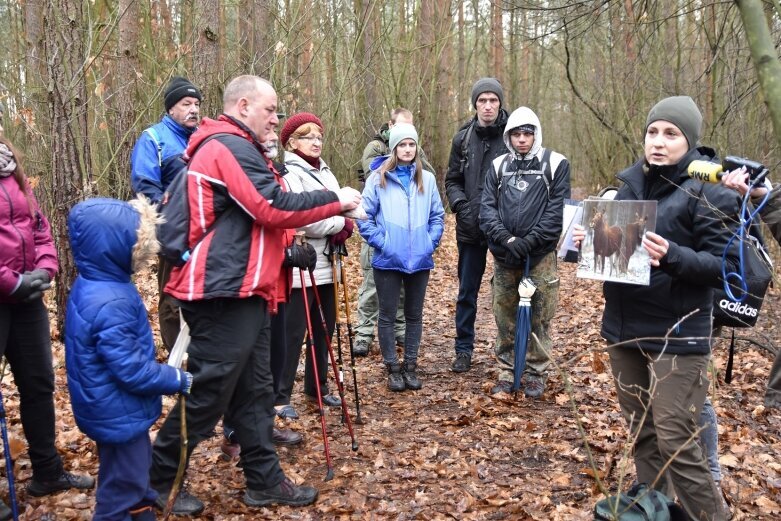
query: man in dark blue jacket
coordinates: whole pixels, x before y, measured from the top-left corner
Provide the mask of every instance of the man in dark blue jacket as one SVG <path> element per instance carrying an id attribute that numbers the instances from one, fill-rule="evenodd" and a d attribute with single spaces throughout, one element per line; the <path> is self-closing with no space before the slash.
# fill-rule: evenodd
<path id="1" fill-rule="evenodd" d="M 200 121 L 200 103 L 202 99 L 201 93 L 189 80 L 178 76 L 172 78 L 165 90 L 164 95 L 165 114 L 160 122 L 144 130 L 135 144 L 131 157 L 131 185 L 135 193 L 144 195 L 155 204 L 160 202 L 166 189 L 179 170 L 179 159 L 185 150 L 191 135 L 197 128 Z M 158 273 L 159 296 L 158 312 L 161 340 L 168 351 L 173 347 L 180 329 L 180 322 L 178 309 L 162 291 L 169 278 L 172 266 L 159 256 Z"/>

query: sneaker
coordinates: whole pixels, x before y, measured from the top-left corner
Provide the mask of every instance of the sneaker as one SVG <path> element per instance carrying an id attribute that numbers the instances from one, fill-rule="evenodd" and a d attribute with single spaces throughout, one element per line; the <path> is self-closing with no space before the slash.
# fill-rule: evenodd
<path id="1" fill-rule="evenodd" d="M 11 509 L 0 499 L 0 521 L 5 521 L 9 520 L 13 518 L 13 513 Z"/>
<path id="2" fill-rule="evenodd" d="M 541 397 L 544 391 L 545 384 L 542 379 L 536 378 L 527 378 L 524 387 L 524 393 L 527 398 L 531 398 L 535 399 Z"/>
<path id="3" fill-rule="evenodd" d="M 227 437 L 223 437 L 220 447 L 222 453 L 221 458 L 226 461 L 231 461 L 239 459 L 241 447 L 238 442 L 233 442 Z"/>
<path id="4" fill-rule="evenodd" d="M 299 415 L 292 405 L 288 404 L 280 407 L 276 410 L 276 414 L 279 418 L 284 419 L 298 419 Z"/>
<path id="5" fill-rule="evenodd" d="M 294 431 L 290 429 L 279 429 L 275 427 L 273 428 L 272 439 L 273 443 L 277 445 L 296 445 L 302 442 L 303 437 L 301 434 Z"/>
<path id="6" fill-rule="evenodd" d="M 353 355 L 359 357 L 364 357 L 368 355 L 370 347 L 370 342 L 363 339 L 359 339 L 354 343 L 353 348 Z"/>
<path id="7" fill-rule="evenodd" d="M 314 503 L 318 496 L 318 490 L 309 486 L 296 486 L 287 476 L 281 483 L 274 487 L 263 490 L 257 490 L 247 489 L 244 496 L 244 502 L 249 506 L 266 506 L 278 504 L 296 506 L 304 506 Z"/>
<path id="8" fill-rule="evenodd" d="M 332 394 L 327 394 L 322 396 L 322 401 L 323 405 L 330 407 L 341 407 L 341 400 L 339 397 Z M 317 396 L 306 395 L 308 401 L 317 404 L 318 401 Z"/>
<path id="9" fill-rule="evenodd" d="M 204 509 L 204 503 L 194 496 L 189 493 L 184 487 L 179 492 L 175 500 L 171 513 L 175 515 L 187 515 L 194 516 L 200 514 Z M 164 511 L 170 491 L 158 491 L 159 495 L 155 502 L 155 506 Z"/>
<path id="10" fill-rule="evenodd" d="M 70 489 L 78 489 L 83 490 L 92 489 L 95 484 L 95 479 L 87 475 L 79 475 L 63 471 L 58 479 L 46 481 L 39 481 L 34 478 L 27 488 L 27 493 L 32 496 L 39 497 Z"/>
<path id="11" fill-rule="evenodd" d="M 466 372 L 470 370 L 471 366 L 471 354 L 464 352 L 460 352 L 456 354 L 456 357 L 451 369 L 453 372 L 460 373 Z"/>
<path id="12" fill-rule="evenodd" d="M 512 392 L 512 382 L 500 380 L 491 390 L 490 392 L 492 395 L 502 393 L 508 393 L 508 394 Z"/>

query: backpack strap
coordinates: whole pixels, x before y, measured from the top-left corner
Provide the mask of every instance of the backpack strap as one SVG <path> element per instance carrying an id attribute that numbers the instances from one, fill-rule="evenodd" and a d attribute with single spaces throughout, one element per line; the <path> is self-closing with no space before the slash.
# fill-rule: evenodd
<path id="1" fill-rule="evenodd" d="M 162 145 L 160 141 L 159 137 L 156 131 L 152 126 L 148 128 L 143 131 L 148 135 L 149 135 L 151 140 L 156 146 L 158 158 L 158 166 L 162 168 Z"/>

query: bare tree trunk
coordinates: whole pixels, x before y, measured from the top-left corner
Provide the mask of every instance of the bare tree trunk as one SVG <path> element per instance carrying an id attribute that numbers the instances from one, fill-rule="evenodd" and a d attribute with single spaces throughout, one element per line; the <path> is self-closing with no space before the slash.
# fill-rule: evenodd
<path id="1" fill-rule="evenodd" d="M 83 68 L 87 58 L 83 37 L 83 14 L 81 0 L 50 0 L 45 11 L 43 28 L 46 35 L 44 46 L 47 68 L 48 101 L 52 128 L 51 136 L 52 205 L 48 212 L 59 258 L 60 269 L 57 279 L 55 298 L 57 303 L 58 325 L 62 327 L 67 296 L 75 276 L 76 271 L 71 252 L 68 247 L 67 216 L 70 208 L 91 192 L 91 176 L 89 170 L 91 156 L 89 137 L 87 131 L 87 95 Z"/>
<path id="2" fill-rule="evenodd" d="M 202 0 L 194 4 L 194 18 L 193 22 L 194 42 L 192 77 L 196 79 L 204 96 L 202 111 L 206 114 L 219 111 L 221 107 L 221 95 L 223 87 L 220 76 L 222 70 L 221 55 L 219 47 L 220 35 L 222 28 L 220 24 L 220 0 Z"/>
<path id="3" fill-rule="evenodd" d="M 776 139 L 781 145 L 781 64 L 764 15 L 763 4 L 762 0 L 736 0 L 750 48 L 752 57 L 760 84 L 771 118 Z"/>
<path id="4" fill-rule="evenodd" d="M 503 65 L 504 63 L 503 21 L 503 12 L 500 1 L 491 1 L 491 29 L 490 33 L 491 45 L 491 57 L 492 69 L 488 76 L 495 76 L 499 77 L 504 69 Z"/>
<path id="5" fill-rule="evenodd" d="M 115 168 L 110 169 L 115 172 L 114 181 L 110 183 L 115 189 L 115 196 L 124 199 L 131 195 L 128 179 L 130 171 L 130 156 L 134 139 L 132 135 L 136 114 L 135 105 L 127 100 L 138 100 L 138 79 L 141 69 L 138 52 L 140 29 L 139 25 L 140 13 L 140 8 L 138 0 L 119 0 L 119 16 L 118 59 L 115 85 L 116 89 L 111 99 L 116 117 L 114 123 L 114 144 L 117 148 L 115 152 Z"/>

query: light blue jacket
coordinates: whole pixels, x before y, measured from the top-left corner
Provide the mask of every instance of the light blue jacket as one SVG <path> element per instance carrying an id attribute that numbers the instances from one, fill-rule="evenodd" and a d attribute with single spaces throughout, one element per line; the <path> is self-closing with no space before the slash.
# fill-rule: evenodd
<path id="1" fill-rule="evenodd" d="M 438 247 L 444 228 L 444 211 L 434 175 L 423 169 L 424 193 L 419 192 L 413 180 L 408 191 L 402 184 L 394 170 L 386 173 L 386 187 L 380 187 L 380 173 L 375 172 L 367 179 L 363 194 L 363 205 L 369 219 L 357 221 L 360 234 L 374 250 L 372 264 L 373 268 L 413 273 L 425 270 L 430 270 L 434 267 L 433 252 Z"/>

